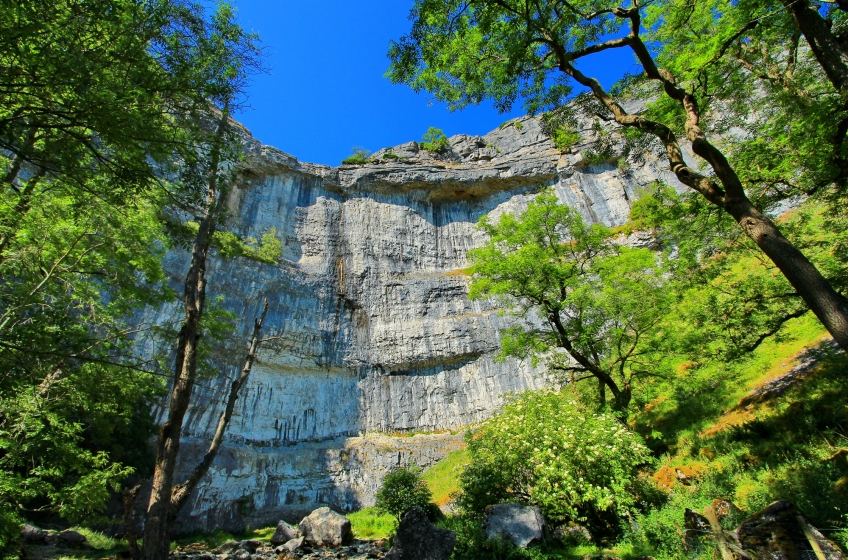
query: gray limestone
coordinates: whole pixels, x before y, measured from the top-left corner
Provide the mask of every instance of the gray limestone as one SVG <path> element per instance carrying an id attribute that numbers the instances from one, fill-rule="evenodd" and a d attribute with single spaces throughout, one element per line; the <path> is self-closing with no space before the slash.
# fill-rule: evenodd
<path id="1" fill-rule="evenodd" d="M 224 307 L 240 317 L 237 331 L 217 356 L 218 379 L 202 379 L 194 394 L 194 405 L 186 417 L 180 467 L 185 473 L 195 465 L 213 432 L 231 379 L 243 360 L 245 342 L 264 297 L 270 302 L 263 335 L 274 338 L 262 346 L 249 381 L 238 400 L 222 451 L 179 517 L 177 532 L 274 524 L 281 518 L 292 522 L 321 504 L 345 511 L 371 505 L 383 476 L 392 466 L 411 463 L 427 468 L 462 443 L 461 430 L 492 415 L 507 394 L 546 385 L 545 375 L 523 360 L 496 361 L 500 329 L 510 321 L 489 302 L 468 300 L 468 252 L 485 241 L 475 226 L 481 216 L 519 212 L 544 187 L 552 186 L 563 201 L 578 209 L 589 221 L 614 226 L 624 222 L 640 189 L 659 178 L 680 187 L 653 155 L 624 166 L 608 163 L 585 165 L 580 154 L 592 144 L 591 122 L 581 124 L 587 138 L 568 153 L 560 153 L 542 132 L 536 119 L 524 116 L 484 136 L 454 135 L 445 154 L 432 154 L 411 141 L 390 150 L 402 159 L 375 157 L 376 163 L 335 168 L 298 162 L 296 158 L 244 136 L 248 155 L 240 180 L 227 201 L 230 218 L 224 227 L 240 236 L 259 238 L 273 227 L 283 247 L 281 262 L 271 265 L 243 258 L 210 260 L 209 297 L 224 296 Z M 188 260 L 184 250 L 175 249 L 165 259 L 173 288 L 180 290 Z M 176 323 L 180 317 L 179 305 L 147 310 L 138 320 L 145 323 Z M 157 351 L 157 341 L 143 340 L 144 352 Z M 649 245 L 650 238 L 622 241 Z M 423 431 L 432 435 L 402 436 Z"/>
<path id="2" fill-rule="evenodd" d="M 516 547 L 525 548 L 535 542 L 541 542 L 544 532 L 546 523 L 538 507 L 509 504 L 498 504 L 487 508 L 484 524 L 487 538 L 491 539 L 502 538 L 511 541 Z"/>

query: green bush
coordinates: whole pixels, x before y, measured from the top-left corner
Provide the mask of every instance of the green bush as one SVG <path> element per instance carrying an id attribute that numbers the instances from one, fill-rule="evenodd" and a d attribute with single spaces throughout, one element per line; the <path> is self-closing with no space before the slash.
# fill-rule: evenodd
<path id="1" fill-rule="evenodd" d="M 574 145 L 581 140 L 581 136 L 578 130 L 568 127 L 561 127 L 552 132 L 551 138 L 556 147 L 561 151 L 569 150 Z"/>
<path id="2" fill-rule="evenodd" d="M 431 492 L 422 478 L 420 469 L 413 467 L 397 467 L 388 473 L 384 479 L 381 487 L 376 494 L 376 506 L 377 510 L 393 515 L 398 519 L 413 506 L 418 505 L 430 512 L 429 505 L 432 497 Z"/>
<path id="3" fill-rule="evenodd" d="M 447 137 L 441 129 L 430 127 L 422 138 L 421 147 L 431 152 L 440 152 L 444 151 L 449 147 L 449 143 Z"/>
<path id="4" fill-rule="evenodd" d="M 370 151 L 362 147 L 356 147 L 352 147 L 353 153 L 342 161 L 342 165 L 360 165 L 368 163 L 371 160 L 369 159 Z"/>
<path id="5" fill-rule="evenodd" d="M 480 514 L 486 506 L 505 501 L 528 502 L 539 506 L 546 517 L 554 523 L 571 520 L 586 524 L 593 534 L 614 534 L 618 529 L 618 520 L 633 513 L 640 498 L 637 476 L 639 468 L 650 461 L 649 451 L 638 435 L 626 429 L 614 414 L 593 411 L 572 400 L 562 392 L 545 390 L 525 393 L 504 408 L 503 412 L 484 423 L 467 441 L 472 460 L 460 478 L 461 493 L 458 500 L 459 507 L 464 513 Z"/>

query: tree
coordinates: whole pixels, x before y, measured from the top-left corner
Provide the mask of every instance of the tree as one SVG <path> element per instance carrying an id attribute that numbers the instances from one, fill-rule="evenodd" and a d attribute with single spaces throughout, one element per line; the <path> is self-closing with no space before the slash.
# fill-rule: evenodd
<path id="1" fill-rule="evenodd" d="M 420 468 L 398 466 L 392 469 L 385 477 L 381 486 L 376 495 L 376 506 L 378 510 L 392 515 L 399 520 L 412 506 L 420 506 L 427 511 L 432 498 L 431 492 L 421 477 Z"/>
<path id="2" fill-rule="evenodd" d="M 201 326 L 207 295 L 206 265 L 213 238 L 226 205 L 226 196 L 238 172 L 234 165 L 242 151 L 238 132 L 230 121 L 230 112 L 243 92 L 248 75 L 259 68 L 259 52 L 254 35 L 245 33 L 235 22 L 232 7 L 221 3 L 209 23 L 199 20 L 191 31 L 197 45 L 194 59 L 201 70 L 213 79 L 208 93 L 215 124 L 213 130 L 208 131 L 209 120 L 192 123 L 198 131 L 208 130 L 205 143 L 197 148 L 204 155 L 182 170 L 185 181 L 204 181 L 207 190 L 201 220 L 191 248 L 191 258 L 184 285 L 183 297 L 184 317 L 175 350 L 173 383 L 170 391 L 167 416 L 159 430 L 150 499 L 147 507 L 141 557 L 147 560 L 163 560 L 168 557 L 171 527 L 191 492 L 210 466 L 219 449 L 239 391 L 249 375 L 258 345 L 262 324 L 267 306 L 255 324 L 253 338 L 241 376 L 232 386 L 228 401 L 207 454 L 183 484 L 174 485 L 174 476 L 180 444 L 183 420 L 189 406 L 197 372 Z"/>
<path id="3" fill-rule="evenodd" d="M 414 21 L 411 33 L 391 45 L 389 54 L 392 62 L 389 72 L 392 81 L 406 83 L 417 90 L 427 90 L 454 109 L 491 97 L 498 108 L 507 109 L 522 95 L 530 112 L 563 104 L 574 82 L 588 89 L 598 104 L 598 116 L 659 142 L 676 177 L 710 203 L 728 214 L 780 271 L 844 350 L 848 347 L 848 304 L 807 258 L 750 199 L 736 169 L 701 126 L 703 116 L 698 97 L 671 69 L 660 68 L 641 36 L 644 7 L 637 2 L 626 8 L 595 0 L 576 2 L 513 0 L 417 0 L 412 12 Z M 687 165 L 676 133 L 667 124 L 640 113 L 628 113 L 613 93 L 579 69 L 576 62 L 594 53 L 615 48 L 629 48 L 642 68 L 644 82 L 658 85 L 663 99 L 677 108 L 690 149 L 708 165 L 712 175 L 707 175 Z"/>
<path id="4" fill-rule="evenodd" d="M 146 442 L 155 430 L 151 416 L 152 401 L 164 388 L 151 361 L 140 359 L 132 350 L 132 337 L 151 330 L 151 325 L 132 324 L 133 314 L 143 305 L 159 305 L 170 297 L 160 262 L 168 243 L 159 215 L 168 197 L 194 198 L 190 191 L 179 193 L 160 175 L 177 153 L 191 154 L 187 132 L 176 123 L 175 110 L 189 110 L 205 102 L 200 76 L 184 61 L 186 37 L 177 31 L 187 19 L 203 13 L 182 2 L 109 0 L 36 2 L 3 2 L 0 17 L 0 165 L 3 169 L 0 209 L 0 403 L 0 534 L 14 534 L 22 514 L 57 514 L 73 522 L 92 518 L 105 504 L 110 491 L 129 473 L 144 475 L 149 459 Z"/>
<path id="5" fill-rule="evenodd" d="M 3 167 L 0 212 L 0 430 L 0 541 L 14 534 L 21 514 L 58 514 L 72 521 L 91 519 L 105 504 L 110 492 L 130 473 L 145 476 L 152 460 L 147 443 L 155 430 L 151 414 L 152 400 L 165 392 L 158 361 L 168 356 L 141 356 L 132 339 L 168 329 L 139 323 L 133 315 L 144 305 L 158 306 L 173 299 L 159 261 L 171 243 L 163 226 L 185 212 L 203 214 L 205 194 L 209 219 L 197 229 L 211 239 L 221 212 L 220 201 L 232 176 L 241 139 L 230 124 L 228 109 L 236 105 L 246 77 L 258 64 L 255 38 L 234 25 L 232 10 L 224 5 L 210 18 L 204 5 L 187 0 L 34 2 L 4 1 L 0 14 L 0 163 Z M 235 380 L 209 451 L 187 482 L 174 490 L 175 503 L 183 503 L 218 451 L 240 387 L 245 383 L 258 347 L 263 315 L 259 318 L 241 375 Z M 204 262 L 195 261 L 195 307 L 200 309 L 191 340 L 196 354 L 198 339 L 212 329 L 210 313 L 200 322 L 205 296 Z M 278 246 L 263 236 L 262 245 L 254 250 L 259 259 L 273 259 Z"/>
<path id="6" fill-rule="evenodd" d="M 631 249 L 611 243 L 611 230 L 598 224 L 587 227 L 579 213 L 559 203 L 555 194 L 548 192 L 539 195 L 517 218 L 505 213 L 495 225 L 483 216 L 479 226 L 490 236 L 487 245 L 470 253 L 474 277 L 470 293 L 471 298 L 496 297 L 519 319 L 519 323 L 502 333 L 502 355 L 548 359 L 549 368 L 575 382 L 591 379 L 597 380 L 599 402 L 603 406 L 610 391 L 614 410 L 625 412 L 631 402 L 634 380 L 657 372 L 661 356 L 662 316 L 672 299 L 665 288 L 657 256 L 648 249 Z"/>

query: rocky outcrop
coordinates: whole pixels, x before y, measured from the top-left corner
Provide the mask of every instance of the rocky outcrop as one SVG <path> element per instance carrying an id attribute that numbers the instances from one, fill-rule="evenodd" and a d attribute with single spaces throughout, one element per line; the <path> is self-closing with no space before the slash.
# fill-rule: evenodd
<path id="1" fill-rule="evenodd" d="M 263 332 L 273 339 L 263 345 L 230 423 L 225 447 L 181 514 L 176 530 L 189 531 L 275 524 L 281 517 L 292 522 L 321 504 L 343 511 L 373 504 L 373 495 L 388 468 L 412 462 L 426 468 L 461 444 L 460 429 L 489 417 L 508 393 L 544 386 L 546 378 L 527 361 L 496 361 L 500 329 L 508 320 L 487 301 L 468 301 L 468 252 L 484 241 L 475 226 L 481 215 L 521 211 L 541 187 L 552 186 L 564 202 L 580 210 L 589 221 L 617 225 L 626 221 L 630 204 L 642 187 L 658 179 L 675 182 L 672 176 L 649 158 L 623 166 L 608 162 L 588 165 L 583 155 L 591 142 L 591 123 L 581 121 L 587 139 L 564 154 L 556 150 L 535 119 L 522 117 L 484 136 L 454 136 L 446 153 L 432 154 L 412 142 L 376 153 L 372 164 L 334 168 L 308 164 L 245 136 L 248 155 L 240 181 L 228 200 L 230 219 L 225 227 L 243 238 L 259 238 L 273 228 L 283 247 L 281 261 L 272 265 L 241 258 L 212 260 L 209 267 L 209 294 L 224 296 L 223 306 L 242 318 L 229 346 L 219 352 L 220 379 L 206 379 L 195 389 L 195 403 L 186 420 L 180 466 L 185 472 L 195 464 L 215 428 L 228 385 L 223 378 L 233 376 L 243 357 L 243 343 L 265 297 L 270 305 Z M 175 288 L 181 286 L 188 259 L 178 248 L 169 253 L 165 262 Z M 146 323 L 178 321 L 179 306 L 148 310 L 139 320 Z M 154 339 L 142 341 L 147 352 L 157 351 Z M 432 435 L 402 436 L 422 431 Z"/>

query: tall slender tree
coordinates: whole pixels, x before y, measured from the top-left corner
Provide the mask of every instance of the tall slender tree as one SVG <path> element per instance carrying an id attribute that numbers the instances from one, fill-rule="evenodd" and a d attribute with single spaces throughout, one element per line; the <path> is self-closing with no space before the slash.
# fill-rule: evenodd
<path id="1" fill-rule="evenodd" d="M 236 165 L 241 155 L 241 145 L 238 128 L 231 122 L 231 110 L 239 102 L 249 75 L 260 67 L 259 52 L 255 36 L 247 33 L 235 23 L 232 7 L 221 3 L 209 22 L 199 21 L 192 34 L 197 45 L 196 62 L 199 68 L 212 78 L 213 89 L 209 91 L 214 125 L 210 127 L 209 118 L 194 124 L 197 130 L 212 128 L 203 146 L 204 156 L 195 160 L 196 165 L 185 167 L 182 171 L 186 181 L 205 181 L 206 194 L 201 213 L 202 217 L 191 250 L 191 257 L 182 295 L 184 317 L 175 350 L 175 363 L 166 419 L 159 429 L 150 499 L 146 511 L 141 557 L 145 560 L 163 560 L 168 557 L 171 531 L 175 519 L 193 487 L 208 468 L 220 445 L 230 415 L 221 418 L 221 435 L 216 434 L 208 455 L 185 484 L 175 485 L 174 478 L 182 432 L 183 420 L 190 404 L 192 391 L 196 380 L 201 326 L 207 295 L 207 262 L 214 235 L 224 212 L 227 194 L 238 173 Z M 251 352 L 247 361 L 245 377 L 249 374 L 262 322 L 261 318 L 257 323 Z M 244 380 L 235 385 L 231 395 L 233 403 Z M 226 406 L 231 415 L 232 403 Z"/>

